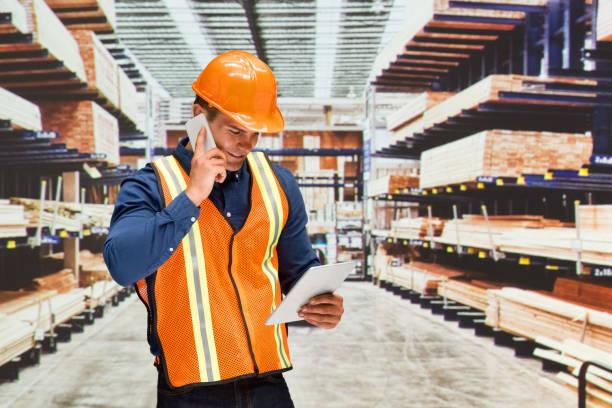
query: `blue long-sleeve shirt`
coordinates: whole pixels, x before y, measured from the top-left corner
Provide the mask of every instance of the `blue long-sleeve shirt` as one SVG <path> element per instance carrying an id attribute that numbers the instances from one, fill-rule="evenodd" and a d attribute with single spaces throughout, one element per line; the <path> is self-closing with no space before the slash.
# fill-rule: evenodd
<path id="1" fill-rule="evenodd" d="M 172 254 L 199 216 L 200 208 L 194 205 L 183 191 L 166 207 L 159 191 L 153 167 L 148 165 L 123 181 L 117 198 L 108 236 L 103 249 L 104 259 L 113 279 L 123 286 L 127 286 L 152 275 Z M 289 206 L 288 218 L 279 238 L 277 246 L 279 278 L 282 292 L 286 293 L 306 270 L 319 264 L 306 231 L 307 216 L 303 200 L 297 184 L 291 173 L 283 167 L 273 164 L 274 171 L 286 194 Z M 228 171 L 225 183 L 215 183 L 209 197 L 216 207 L 226 215 L 236 229 L 241 228 L 248 214 L 249 200 L 250 171 L 246 161 L 237 172 Z M 183 138 L 174 153 L 182 167 L 189 174 L 193 153 L 186 149 L 188 138 Z M 155 345 L 151 343 L 152 353 L 157 354 Z"/>

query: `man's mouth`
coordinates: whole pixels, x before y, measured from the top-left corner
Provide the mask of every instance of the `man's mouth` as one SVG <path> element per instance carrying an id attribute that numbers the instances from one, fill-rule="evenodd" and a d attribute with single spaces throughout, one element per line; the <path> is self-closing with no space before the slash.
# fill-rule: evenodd
<path id="1" fill-rule="evenodd" d="M 242 155 L 236 154 L 229 152 L 227 152 L 228 155 L 233 158 L 239 159 L 243 159 L 246 155 Z"/>

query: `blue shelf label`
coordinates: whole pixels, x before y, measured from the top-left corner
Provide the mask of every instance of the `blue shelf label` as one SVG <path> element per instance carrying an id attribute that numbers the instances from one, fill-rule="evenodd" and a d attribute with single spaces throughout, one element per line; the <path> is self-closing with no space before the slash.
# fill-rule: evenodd
<path id="1" fill-rule="evenodd" d="M 108 228 L 104 227 L 91 227 L 91 233 L 94 234 L 107 234 L 109 230 Z"/>
<path id="2" fill-rule="evenodd" d="M 49 244 L 56 245 L 60 244 L 60 238 L 56 236 L 44 235 L 42 236 L 41 237 L 41 244 Z"/>
<path id="3" fill-rule="evenodd" d="M 600 277 L 612 277 L 612 268 L 610 267 L 596 267 L 592 269 L 592 272 L 593 276 Z"/>
<path id="4" fill-rule="evenodd" d="M 494 177 L 487 177 L 481 176 L 477 178 L 477 181 L 483 183 L 492 183 L 496 180 L 495 179 Z"/>
<path id="5" fill-rule="evenodd" d="M 609 156 L 596 154 L 591 157 L 591 163 L 601 165 L 612 166 L 612 156 Z"/>

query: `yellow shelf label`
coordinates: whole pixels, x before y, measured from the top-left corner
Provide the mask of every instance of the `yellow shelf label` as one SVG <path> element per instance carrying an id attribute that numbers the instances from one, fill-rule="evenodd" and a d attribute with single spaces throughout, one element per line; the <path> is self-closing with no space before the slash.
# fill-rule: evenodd
<path id="1" fill-rule="evenodd" d="M 460 188 L 461 191 L 466 191 L 467 189 L 468 188 L 464 185 L 461 185 Z"/>
<path id="2" fill-rule="evenodd" d="M 473 248 L 469 248 L 467 250 L 469 255 L 470 254 L 475 254 L 476 252 L 477 251 Z"/>
<path id="3" fill-rule="evenodd" d="M 403 240 L 403 244 L 406 245 L 408 245 L 408 241 L 407 240 Z"/>
<path id="4" fill-rule="evenodd" d="M 394 193 L 396 194 L 400 194 L 400 190 L 398 189 L 396 189 Z"/>
<path id="5" fill-rule="evenodd" d="M 387 195 L 387 199 L 390 200 L 392 199 L 392 195 L 388 194 L 390 195 Z"/>
<path id="6" fill-rule="evenodd" d="M 545 180 L 552 180 L 553 178 L 553 173 L 551 172 L 547 172 L 544 177 Z"/>
<path id="7" fill-rule="evenodd" d="M 68 232 L 66 230 L 62 230 L 59 235 L 62 238 L 67 238 L 68 236 Z"/>
<path id="8" fill-rule="evenodd" d="M 404 193 L 409 193 L 409 189 L 407 188 L 405 188 L 401 191 Z"/>
<path id="9" fill-rule="evenodd" d="M 16 241 L 12 240 L 8 240 L 10 241 L 7 241 L 6 248 L 8 249 L 12 249 L 16 248 Z"/>
<path id="10" fill-rule="evenodd" d="M 581 168 L 578 172 L 578 176 L 580 176 L 585 177 L 589 175 L 589 171 L 588 168 Z"/>
<path id="11" fill-rule="evenodd" d="M 484 189 L 485 187 L 484 188 L 484 183 L 479 182 L 477 185 L 477 188 L 480 189 Z"/>
<path id="12" fill-rule="evenodd" d="M 452 187 L 447 187 L 446 190 L 447 193 L 452 193 L 453 191 Z"/>
<path id="13" fill-rule="evenodd" d="M 390 243 L 394 242 L 393 241 L 393 239 L 391 238 L 387 238 L 387 242 Z"/>
<path id="14" fill-rule="evenodd" d="M 91 230 L 89 229 L 84 229 L 83 231 L 83 235 L 86 236 L 92 235 L 91 234 Z"/>
<path id="15" fill-rule="evenodd" d="M 525 177 L 520 176 L 520 177 L 517 178 L 517 184 L 521 185 L 525 185 L 526 183 Z"/>
<path id="16" fill-rule="evenodd" d="M 428 248 L 429 247 L 429 243 L 425 242 L 424 244 L 423 242 L 423 247 Z"/>
<path id="17" fill-rule="evenodd" d="M 519 260 L 519 264 L 522 265 L 530 265 L 530 258 L 526 257 L 520 257 Z"/>
<path id="18" fill-rule="evenodd" d="M 427 190 L 423 190 L 422 193 L 422 195 L 427 195 L 428 194 Z"/>
<path id="19" fill-rule="evenodd" d="M 447 248 L 447 252 L 449 253 L 453 253 L 454 249 L 452 246 L 448 246 Z"/>
<path id="20" fill-rule="evenodd" d="M 560 269 L 559 266 L 553 265 L 546 265 L 546 269 L 548 270 L 552 270 L 557 271 Z"/>
<path id="21" fill-rule="evenodd" d="M 504 183 L 503 179 L 497 179 L 496 181 L 496 185 L 499 186 L 503 186 L 504 184 Z"/>
<path id="22" fill-rule="evenodd" d="M 438 192 L 438 189 L 434 188 L 433 190 L 432 188 L 432 193 L 435 194 L 439 193 Z"/>
<path id="23" fill-rule="evenodd" d="M 486 257 L 486 252 L 483 251 L 479 251 L 478 254 L 478 258 L 483 259 L 487 258 Z"/>

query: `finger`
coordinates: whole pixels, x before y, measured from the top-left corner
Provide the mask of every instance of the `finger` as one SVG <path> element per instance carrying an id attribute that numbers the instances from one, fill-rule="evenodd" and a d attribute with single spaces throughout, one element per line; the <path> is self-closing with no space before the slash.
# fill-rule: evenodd
<path id="1" fill-rule="evenodd" d="M 223 183 L 225 181 L 227 173 L 224 167 L 217 169 L 217 173 L 215 177 L 215 181 L 219 183 Z"/>
<path id="2" fill-rule="evenodd" d="M 337 305 L 322 304 L 318 305 L 311 306 L 313 305 L 303 307 L 300 311 L 304 313 L 310 313 L 326 315 L 334 315 L 339 316 L 343 314 L 343 309 Z"/>
<path id="3" fill-rule="evenodd" d="M 316 316 L 317 315 L 308 315 L 304 316 L 304 318 L 307 322 L 321 328 L 330 329 L 336 327 L 339 322 L 339 320 L 337 319 L 333 320 L 321 318 Z"/>
<path id="4" fill-rule="evenodd" d="M 330 294 L 325 294 L 316 296 L 310 299 L 308 304 L 310 305 L 325 304 L 342 304 L 343 300 L 342 296 L 338 295 L 334 293 L 328 293 Z"/>
<path id="5" fill-rule="evenodd" d="M 199 154 L 205 153 L 204 150 L 205 141 L 206 133 L 206 128 L 202 127 L 198 133 L 198 135 L 196 139 L 196 145 L 194 148 L 194 153 L 201 153 Z"/>
<path id="6" fill-rule="evenodd" d="M 225 155 L 219 148 L 214 148 L 206 152 L 206 157 L 210 159 L 219 159 L 224 161 L 225 163 L 227 159 Z"/>

